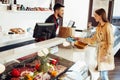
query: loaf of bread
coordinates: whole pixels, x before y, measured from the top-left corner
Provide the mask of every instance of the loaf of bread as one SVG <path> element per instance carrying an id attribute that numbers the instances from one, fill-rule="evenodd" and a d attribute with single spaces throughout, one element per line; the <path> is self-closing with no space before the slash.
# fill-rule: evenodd
<path id="1" fill-rule="evenodd" d="M 21 28 L 13 28 L 11 29 L 10 30 L 10 31 L 16 34 L 22 34 L 26 32 Z"/>
<path id="2" fill-rule="evenodd" d="M 74 43 L 74 47 L 75 46 L 80 49 L 84 49 L 87 45 L 87 43 L 79 42 L 81 41 L 77 41 Z"/>

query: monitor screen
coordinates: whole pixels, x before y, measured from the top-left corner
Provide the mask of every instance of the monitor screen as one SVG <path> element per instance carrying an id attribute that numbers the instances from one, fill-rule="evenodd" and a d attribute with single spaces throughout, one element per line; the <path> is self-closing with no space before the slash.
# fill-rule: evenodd
<path id="1" fill-rule="evenodd" d="M 74 27 L 75 21 L 70 20 L 67 26 L 70 27 Z"/>
<path id="2" fill-rule="evenodd" d="M 36 23 L 34 30 L 33 36 L 34 38 L 42 40 L 43 38 L 43 40 L 50 39 L 56 37 L 56 30 L 55 32 L 56 29 L 54 23 Z"/>

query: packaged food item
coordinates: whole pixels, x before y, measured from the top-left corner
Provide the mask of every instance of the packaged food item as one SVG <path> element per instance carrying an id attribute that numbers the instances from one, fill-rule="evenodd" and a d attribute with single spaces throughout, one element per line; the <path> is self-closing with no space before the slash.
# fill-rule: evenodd
<path id="1" fill-rule="evenodd" d="M 72 28 L 70 27 L 63 27 L 61 26 L 59 30 L 59 32 L 58 36 L 64 38 L 71 37 L 72 35 Z"/>

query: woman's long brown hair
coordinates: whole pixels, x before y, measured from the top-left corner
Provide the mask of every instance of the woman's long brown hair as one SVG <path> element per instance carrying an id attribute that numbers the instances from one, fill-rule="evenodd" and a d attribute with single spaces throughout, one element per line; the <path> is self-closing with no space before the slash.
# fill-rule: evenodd
<path id="1" fill-rule="evenodd" d="M 105 22 L 108 22 L 107 16 L 106 15 L 106 11 L 102 8 L 99 9 L 94 12 L 103 18 L 101 19 Z"/>

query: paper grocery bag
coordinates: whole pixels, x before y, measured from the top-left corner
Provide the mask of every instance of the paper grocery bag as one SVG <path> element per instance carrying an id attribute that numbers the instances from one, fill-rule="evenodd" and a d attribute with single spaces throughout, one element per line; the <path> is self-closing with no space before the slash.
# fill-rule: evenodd
<path id="1" fill-rule="evenodd" d="M 73 36 L 72 33 L 72 28 L 70 27 L 61 27 L 60 26 L 59 31 L 58 37 L 67 38 L 68 37 L 72 37 Z"/>

